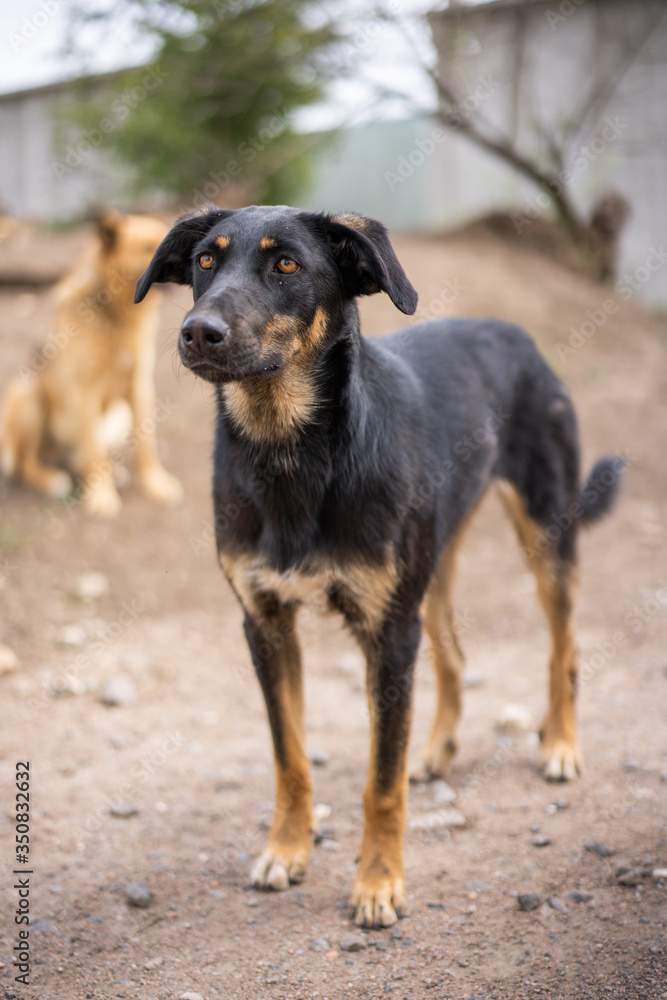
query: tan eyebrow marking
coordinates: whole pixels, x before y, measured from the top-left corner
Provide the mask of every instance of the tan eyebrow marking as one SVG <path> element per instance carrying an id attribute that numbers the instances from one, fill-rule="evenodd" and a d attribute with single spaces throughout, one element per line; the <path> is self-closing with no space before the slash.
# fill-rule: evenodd
<path id="1" fill-rule="evenodd" d="M 276 246 L 276 242 L 273 238 L 265 237 L 261 239 L 260 245 L 262 249 L 268 249 L 272 248 Z"/>
<path id="2" fill-rule="evenodd" d="M 229 236 L 221 235 L 215 239 L 216 244 L 219 248 L 224 249 L 228 247 L 230 242 Z"/>

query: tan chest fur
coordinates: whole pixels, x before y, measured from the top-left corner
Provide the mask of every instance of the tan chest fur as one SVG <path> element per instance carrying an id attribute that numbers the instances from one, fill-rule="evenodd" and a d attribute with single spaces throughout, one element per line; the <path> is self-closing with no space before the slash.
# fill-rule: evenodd
<path id="1" fill-rule="evenodd" d="M 285 604 L 301 603 L 313 612 L 324 613 L 345 607 L 371 631 L 375 631 L 381 624 L 397 584 L 398 574 L 394 561 L 390 559 L 379 565 L 352 563 L 341 565 L 328 564 L 321 560 L 313 560 L 282 573 L 271 568 L 260 558 L 248 556 L 232 556 L 221 552 L 220 559 L 223 570 L 247 611 L 260 615 L 268 597 Z"/>

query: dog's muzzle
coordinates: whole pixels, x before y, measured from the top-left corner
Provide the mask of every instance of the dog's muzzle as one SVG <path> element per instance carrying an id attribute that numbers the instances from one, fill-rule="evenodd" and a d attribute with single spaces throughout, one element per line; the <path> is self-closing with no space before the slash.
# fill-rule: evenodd
<path id="1" fill-rule="evenodd" d="M 195 363 L 200 360 L 204 361 L 219 362 L 221 358 L 221 352 L 229 335 L 229 328 L 216 314 L 192 314 L 183 323 L 180 334 L 180 344 L 182 355 L 184 359 Z"/>

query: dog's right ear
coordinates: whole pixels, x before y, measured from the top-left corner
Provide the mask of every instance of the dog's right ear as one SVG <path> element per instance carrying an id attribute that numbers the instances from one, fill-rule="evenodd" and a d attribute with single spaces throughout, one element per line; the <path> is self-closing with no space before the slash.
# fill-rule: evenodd
<path id="1" fill-rule="evenodd" d="M 158 247 L 149 266 L 137 283 L 134 300 L 135 305 L 143 300 L 153 283 L 173 282 L 179 284 L 192 285 L 191 259 L 194 247 L 217 222 L 232 214 L 233 210 L 225 210 L 210 206 L 203 210 L 181 216 Z"/>

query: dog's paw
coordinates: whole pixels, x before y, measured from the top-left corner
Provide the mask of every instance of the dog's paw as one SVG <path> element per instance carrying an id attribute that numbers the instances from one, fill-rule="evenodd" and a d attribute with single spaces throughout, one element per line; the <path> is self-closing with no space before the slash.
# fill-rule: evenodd
<path id="1" fill-rule="evenodd" d="M 183 500 L 183 488 L 177 479 L 160 466 L 156 466 L 145 470 L 141 477 L 142 487 L 146 495 L 151 499 L 166 506 L 175 506 Z"/>
<path id="2" fill-rule="evenodd" d="M 305 875 L 309 856 L 309 846 L 295 848 L 276 844 L 269 843 L 252 867 L 251 874 L 252 885 L 257 888 L 281 891 L 287 889 L 290 883 L 294 883 L 302 881 Z"/>
<path id="3" fill-rule="evenodd" d="M 84 496 L 84 504 L 86 512 L 93 516 L 103 518 L 113 518 L 117 516 L 121 509 L 122 505 L 121 499 L 114 487 L 107 488 L 97 488 L 87 491 Z"/>
<path id="4" fill-rule="evenodd" d="M 67 472 L 59 470 L 50 473 L 49 478 L 47 491 L 50 496 L 57 499 L 62 499 L 70 495 L 73 489 L 73 483 L 71 478 Z"/>
<path id="5" fill-rule="evenodd" d="M 448 737 L 440 747 L 434 748 L 430 746 L 425 749 L 419 762 L 410 771 L 409 779 L 412 784 L 424 783 L 445 778 L 447 772 L 457 750 L 457 743 L 453 737 Z"/>
<path id="6" fill-rule="evenodd" d="M 355 910 L 355 925 L 366 927 L 387 927 L 393 925 L 399 917 L 404 915 L 407 909 L 407 900 L 403 878 L 394 879 L 384 878 L 370 881 L 358 879 L 355 885 L 351 899 L 351 903 Z"/>
<path id="7" fill-rule="evenodd" d="M 567 781 L 576 779 L 581 771 L 581 755 L 577 746 L 569 743 L 564 740 L 558 740 L 542 745 L 541 756 L 544 776 L 547 781 Z"/>

